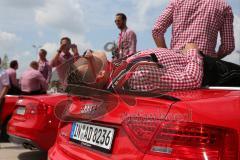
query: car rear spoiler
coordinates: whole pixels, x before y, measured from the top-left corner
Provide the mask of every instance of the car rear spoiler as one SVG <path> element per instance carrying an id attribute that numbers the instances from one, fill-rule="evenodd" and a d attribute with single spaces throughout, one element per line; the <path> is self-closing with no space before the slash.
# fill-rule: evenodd
<path id="1" fill-rule="evenodd" d="M 233 90 L 240 91 L 240 87 L 229 87 L 215 86 L 210 86 L 208 87 L 207 88 L 207 89 L 214 90 Z"/>

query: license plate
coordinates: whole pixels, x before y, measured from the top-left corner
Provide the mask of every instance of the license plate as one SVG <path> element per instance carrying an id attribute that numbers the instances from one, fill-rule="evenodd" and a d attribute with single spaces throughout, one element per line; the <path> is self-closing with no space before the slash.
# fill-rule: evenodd
<path id="1" fill-rule="evenodd" d="M 24 107 L 18 107 L 16 111 L 16 114 L 22 115 L 26 114 L 25 113 L 26 108 Z"/>
<path id="2" fill-rule="evenodd" d="M 111 153 L 113 141 L 115 133 L 115 128 L 106 127 L 102 126 L 84 123 L 78 122 L 74 123 L 73 123 L 71 132 L 70 136 L 70 140 L 74 142 L 90 148 L 91 148 L 107 153 Z"/>

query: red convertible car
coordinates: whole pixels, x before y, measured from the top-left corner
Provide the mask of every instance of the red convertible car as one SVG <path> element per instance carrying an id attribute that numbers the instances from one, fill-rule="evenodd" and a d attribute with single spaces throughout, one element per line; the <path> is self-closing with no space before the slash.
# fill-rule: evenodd
<path id="1" fill-rule="evenodd" d="M 240 160 L 240 88 L 212 88 L 184 91 L 177 91 L 164 93 L 156 91 L 155 93 L 122 92 L 118 94 L 99 90 L 91 91 L 88 94 L 86 89 L 80 88 L 78 93 L 75 86 L 71 90 L 76 97 L 69 100 L 60 102 L 55 108 L 55 113 L 57 117 L 61 119 L 55 144 L 48 152 L 48 160 L 55 160 L 132 160 L 168 160 L 173 159 L 202 160 Z"/>
<path id="2" fill-rule="evenodd" d="M 16 104 L 16 109 L 11 119 L 8 124 L 7 132 L 10 138 L 9 138 L 11 142 L 22 144 L 25 148 L 32 149 L 37 148 L 41 150 L 46 151 L 54 144 L 57 132 L 59 121 L 55 116 L 53 111 L 56 104 L 61 100 L 67 99 L 67 95 L 63 94 L 48 94 L 46 95 L 22 96 L 18 100 Z"/>

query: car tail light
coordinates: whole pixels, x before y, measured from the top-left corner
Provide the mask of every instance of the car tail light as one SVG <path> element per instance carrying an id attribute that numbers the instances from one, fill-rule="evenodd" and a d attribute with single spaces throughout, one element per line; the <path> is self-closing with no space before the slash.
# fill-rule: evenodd
<path id="1" fill-rule="evenodd" d="M 22 105 L 16 105 L 16 109 L 14 113 L 18 115 L 24 115 L 25 114 L 26 106 Z"/>
<path id="2" fill-rule="evenodd" d="M 172 158 L 195 160 L 197 159 L 210 160 L 214 159 L 219 160 L 233 160 L 237 159 L 238 155 L 238 135 L 236 131 L 232 129 L 209 125 L 187 122 L 179 122 L 163 121 L 154 119 L 134 118 L 129 118 L 124 120 L 123 126 L 130 138 L 136 146 L 140 150 L 144 153 L 149 154 L 156 155 L 161 157 Z"/>
<path id="3" fill-rule="evenodd" d="M 27 104 L 26 107 L 26 114 L 46 114 L 48 110 L 48 108 L 45 104 L 37 103 L 30 103 L 32 104 Z"/>

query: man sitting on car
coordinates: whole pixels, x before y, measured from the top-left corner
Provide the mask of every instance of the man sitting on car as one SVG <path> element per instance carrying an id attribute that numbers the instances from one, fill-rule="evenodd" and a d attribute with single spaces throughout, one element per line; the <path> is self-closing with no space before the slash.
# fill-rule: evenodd
<path id="1" fill-rule="evenodd" d="M 38 71 L 38 66 L 39 68 L 38 62 L 34 61 L 33 60 L 30 64 L 30 68 L 23 73 L 21 77 L 20 82 L 21 86 L 22 94 L 29 95 L 43 94 L 46 93 L 48 86 L 47 80 L 44 78 L 42 74 Z"/>
<path id="2" fill-rule="evenodd" d="M 102 89 L 118 89 L 122 87 L 126 87 L 131 90 L 140 91 L 146 91 L 161 90 L 166 91 L 196 89 L 205 86 L 240 86 L 240 66 L 214 58 L 205 56 L 200 52 L 195 44 L 186 44 L 185 49 L 181 51 L 159 48 L 142 51 L 132 56 L 127 57 L 123 60 L 116 61 L 112 63 L 108 62 L 104 52 L 95 52 L 89 51 L 86 55 L 75 62 L 71 73 L 68 78 L 69 84 L 75 84 L 79 85 L 82 84 L 91 87 Z"/>

